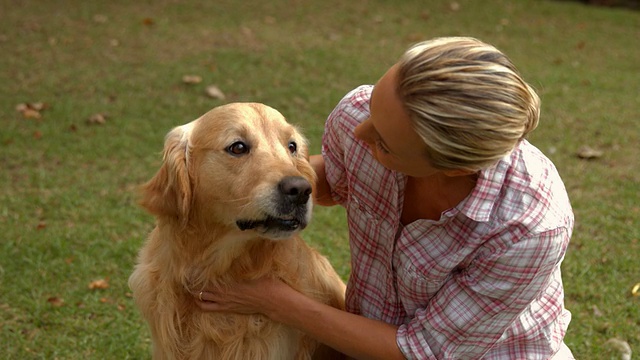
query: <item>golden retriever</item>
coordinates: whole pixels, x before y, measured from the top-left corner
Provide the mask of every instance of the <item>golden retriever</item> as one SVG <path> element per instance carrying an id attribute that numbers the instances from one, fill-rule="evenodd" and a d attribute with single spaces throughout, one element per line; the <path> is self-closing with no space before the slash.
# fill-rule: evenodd
<path id="1" fill-rule="evenodd" d="M 232 286 L 238 282 L 267 276 L 281 279 L 298 291 L 337 308 L 344 309 L 344 284 L 326 259 L 306 244 L 297 234 L 310 221 L 315 174 L 309 163 L 306 141 L 294 126 L 288 123 L 278 111 L 265 105 L 256 103 L 234 103 L 215 108 L 196 120 L 173 129 L 165 138 L 163 163 L 155 176 L 143 186 L 140 204 L 156 217 L 157 223 L 140 252 L 138 262 L 129 280 L 134 299 L 151 329 L 154 359 L 307 359 L 323 357 L 335 358 L 336 354 L 299 331 L 258 314 L 254 315 L 202 312 L 195 302 L 194 295 L 209 285 Z"/>

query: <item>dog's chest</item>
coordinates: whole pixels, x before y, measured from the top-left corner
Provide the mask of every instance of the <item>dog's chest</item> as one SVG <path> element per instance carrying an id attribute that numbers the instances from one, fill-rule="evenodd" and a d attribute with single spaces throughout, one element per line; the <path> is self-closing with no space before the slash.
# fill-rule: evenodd
<path id="1" fill-rule="evenodd" d="M 214 358 L 235 359 L 254 359 L 275 360 L 296 358 L 296 354 L 301 344 L 302 334 L 298 331 L 275 322 L 262 315 L 247 315 L 217 314 L 207 313 L 204 319 L 200 319 L 204 331 L 208 338 L 205 342 L 208 349 L 205 353 L 215 354 Z"/>

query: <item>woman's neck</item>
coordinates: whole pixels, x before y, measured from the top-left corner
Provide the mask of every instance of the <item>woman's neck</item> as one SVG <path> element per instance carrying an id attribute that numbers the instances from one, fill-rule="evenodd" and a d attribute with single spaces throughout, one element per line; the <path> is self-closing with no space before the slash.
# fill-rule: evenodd
<path id="1" fill-rule="evenodd" d="M 468 196 L 474 189 L 477 179 L 477 174 L 464 175 L 458 176 L 448 176 L 440 172 L 431 176 L 422 178 L 408 177 L 405 190 L 403 210 L 401 220 L 405 225 L 416 220 L 421 219 L 439 220 L 443 212 L 456 206 Z"/>

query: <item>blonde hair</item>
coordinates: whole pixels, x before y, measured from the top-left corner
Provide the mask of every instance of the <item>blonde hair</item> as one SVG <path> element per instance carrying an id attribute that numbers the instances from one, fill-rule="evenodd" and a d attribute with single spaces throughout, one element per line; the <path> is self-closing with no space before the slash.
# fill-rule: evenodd
<path id="1" fill-rule="evenodd" d="M 428 147 L 428 157 L 434 167 L 444 170 L 453 169 L 477 171 L 491 166 L 508 153 L 537 126 L 539 120 L 540 100 L 536 93 L 521 77 L 515 67 L 507 57 L 494 47 L 473 38 L 461 37 L 438 38 L 417 44 L 407 50 L 398 63 L 398 73 L 397 92 L 410 116 L 416 131 Z"/>

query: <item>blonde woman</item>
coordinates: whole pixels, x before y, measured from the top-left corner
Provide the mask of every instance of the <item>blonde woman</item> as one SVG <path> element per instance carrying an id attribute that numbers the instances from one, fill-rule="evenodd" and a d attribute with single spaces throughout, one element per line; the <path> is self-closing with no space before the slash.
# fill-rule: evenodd
<path id="1" fill-rule="evenodd" d="M 343 205 L 347 210 L 352 267 L 346 295 L 346 313 L 309 299 L 278 280 L 266 279 L 240 285 L 234 289 L 209 289 L 198 303 L 203 310 L 260 313 L 293 326 L 355 359 L 572 359 L 571 351 L 562 343 L 571 315 L 564 307 L 560 267 L 571 236 L 574 218 L 563 182 L 551 161 L 524 138 L 538 125 L 540 98 L 522 78 L 508 58 L 494 47 L 472 38 L 438 38 L 412 46 L 380 79 L 375 86 L 362 86 L 348 93 L 329 116 L 325 126 L 322 154 L 311 157 L 319 177 L 315 202 L 321 205 Z"/>

